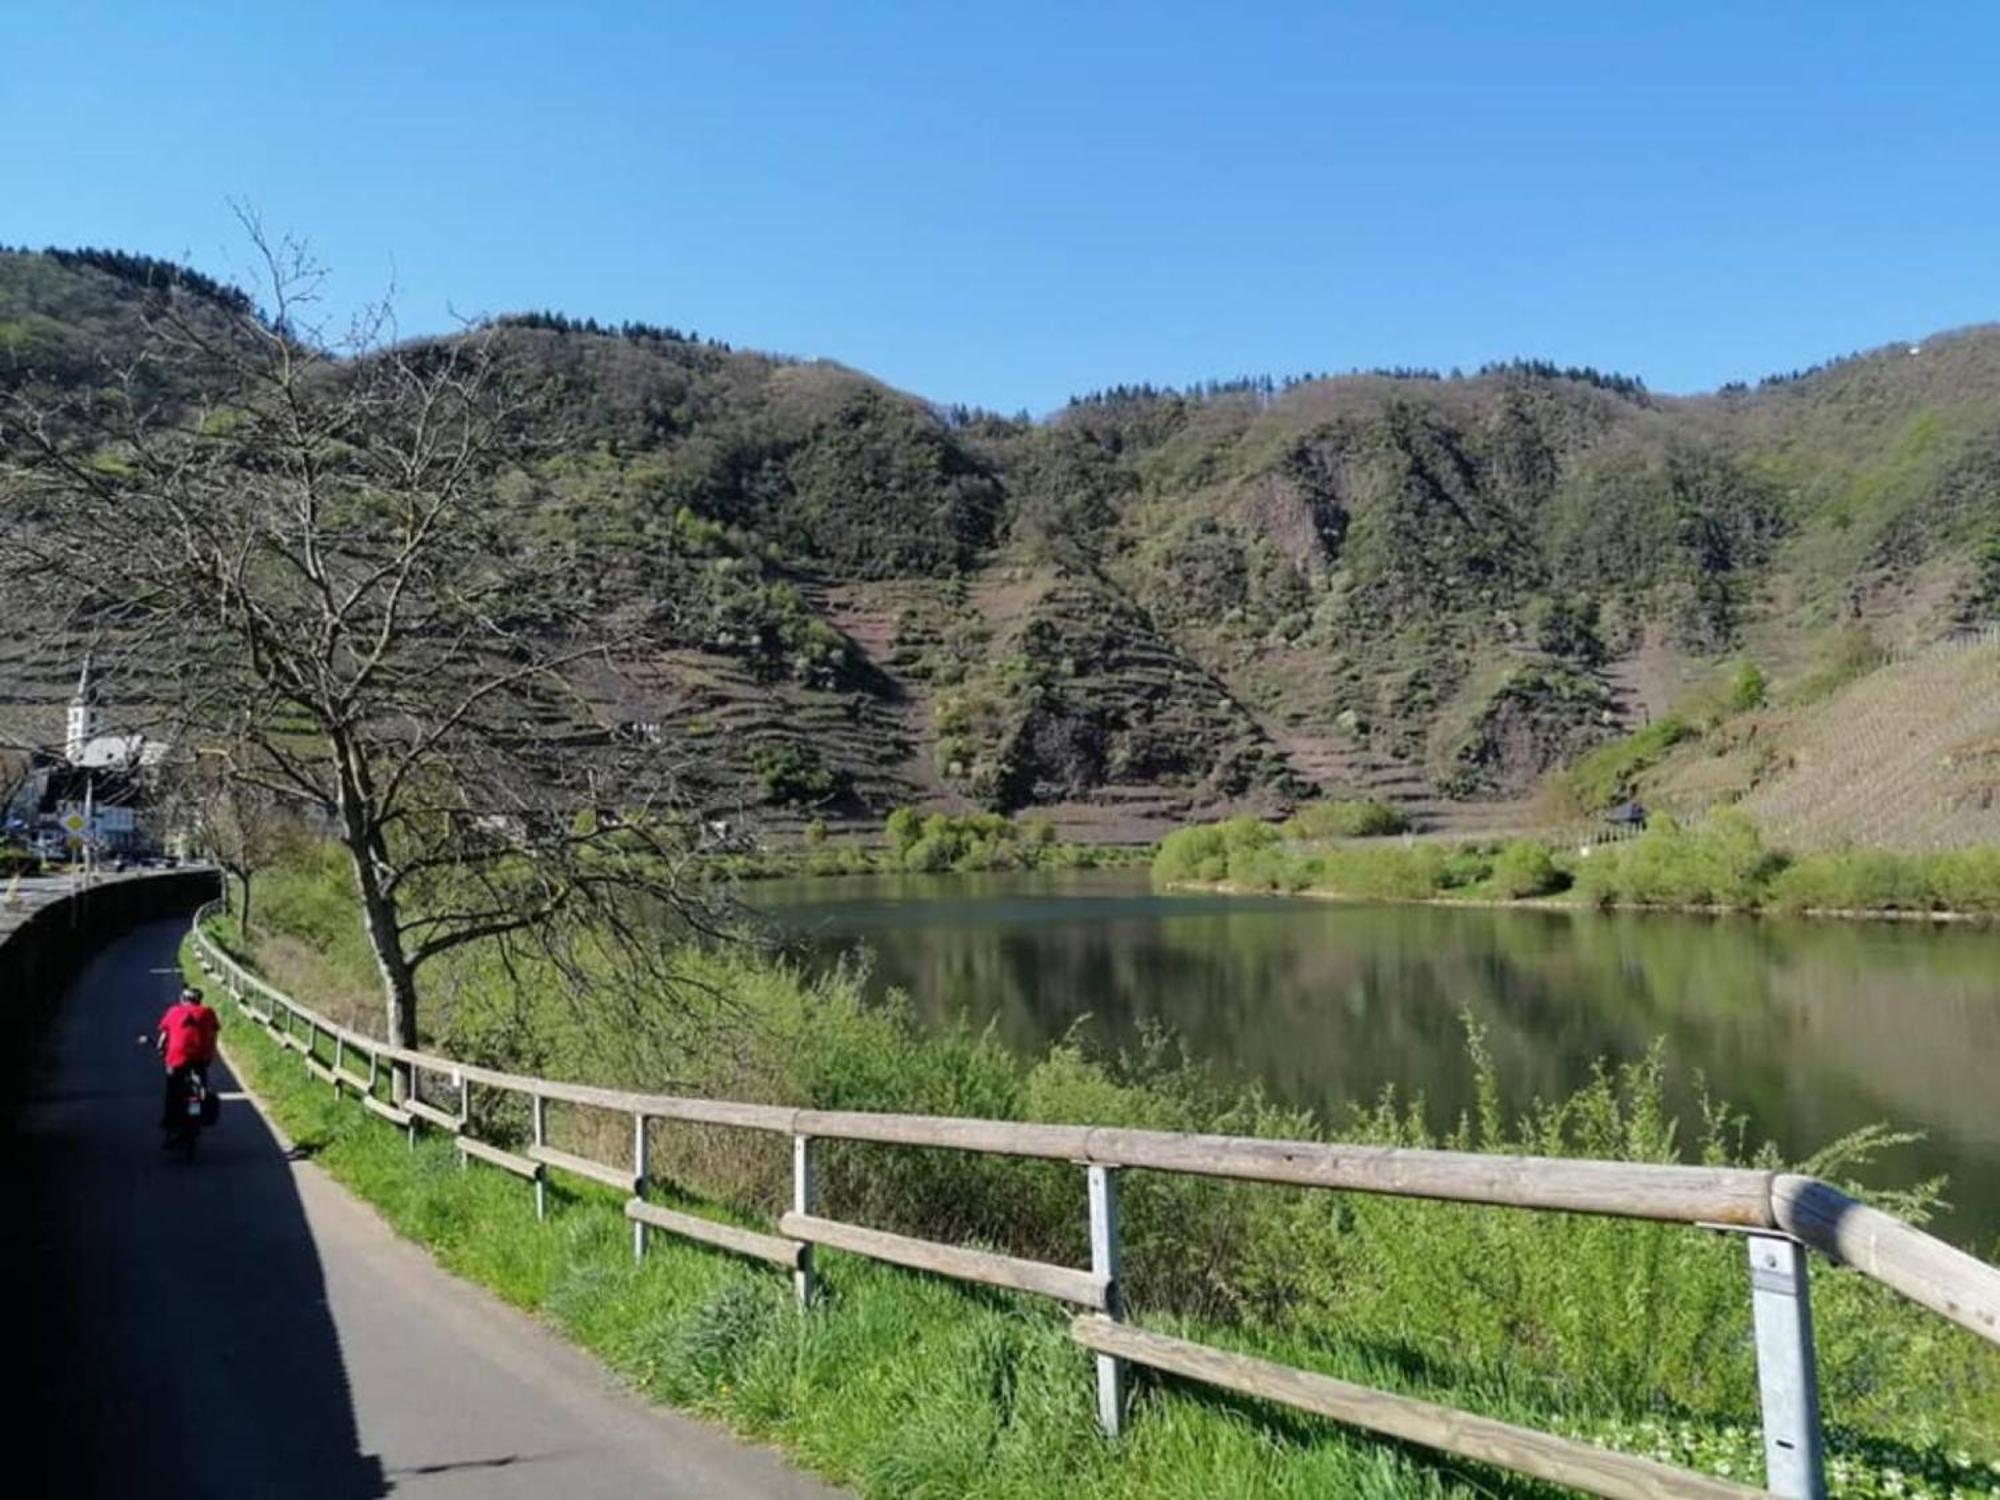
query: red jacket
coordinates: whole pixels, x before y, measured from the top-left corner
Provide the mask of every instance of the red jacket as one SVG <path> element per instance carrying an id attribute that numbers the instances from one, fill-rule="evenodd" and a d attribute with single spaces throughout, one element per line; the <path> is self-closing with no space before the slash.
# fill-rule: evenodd
<path id="1" fill-rule="evenodd" d="M 219 1017 L 212 1008 L 197 1002 L 177 1002 L 164 1013 L 157 1028 L 165 1040 L 165 1064 L 170 1069 L 213 1062 L 216 1051 L 216 1040 L 220 1027 Z"/>

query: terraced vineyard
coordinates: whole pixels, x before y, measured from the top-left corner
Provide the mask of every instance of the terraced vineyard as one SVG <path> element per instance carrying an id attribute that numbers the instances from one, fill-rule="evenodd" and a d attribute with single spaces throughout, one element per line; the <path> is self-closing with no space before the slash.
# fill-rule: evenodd
<path id="1" fill-rule="evenodd" d="M 2000 645 L 1963 649 L 1942 644 L 1905 662 L 1893 664 L 1847 687 L 1779 733 L 1784 768 L 1750 793 L 1742 804 L 1780 843 L 1806 850 L 1848 843 L 1919 851 L 2000 842 Z"/>

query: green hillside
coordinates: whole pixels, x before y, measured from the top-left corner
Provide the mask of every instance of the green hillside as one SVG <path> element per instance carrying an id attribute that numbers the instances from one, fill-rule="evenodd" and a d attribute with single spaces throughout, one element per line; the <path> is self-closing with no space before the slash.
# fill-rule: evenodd
<path id="1" fill-rule="evenodd" d="M 640 701 L 606 702 L 606 715 L 657 722 L 699 748 L 705 796 L 775 823 L 876 819 L 892 805 L 1047 807 L 1067 826 L 1114 838 L 1233 808 L 1274 809 L 1316 794 L 1391 799 L 1424 826 L 1470 828 L 1504 818 L 1545 774 L 1754 659 L 1780 693 L 1845 629 L 1900 648 L 1995 615 L 2000 593 L 2000 330 L 1970 329 L 1695 398 L 1660 398 L 1629 378 L 1523 362 L 1462 376 L 1412 372 L 1093 394 L 1040 422 L 934 407 L 837 364 L 777 359 L 657 327 L 604 328 L 539 313 L 501 321 L 510 350 L 559 392 L 565 439 L 525 461 L 491 497 L 502 521 L 557 556 L 589 559 L 595 605 L 644 617 L 652 646 Z M 0 390 L 116 390 L 160 298 L 224 326 L 242 294 L 155 260 L 103 252 L 0 254 Z M 74 641 L 15 630 L 0 649 L 0 714 L 36 733 L 73 676 Z M 203 390 L 200 370 L 140 370 L 153 398 L 190 399 Z"/>

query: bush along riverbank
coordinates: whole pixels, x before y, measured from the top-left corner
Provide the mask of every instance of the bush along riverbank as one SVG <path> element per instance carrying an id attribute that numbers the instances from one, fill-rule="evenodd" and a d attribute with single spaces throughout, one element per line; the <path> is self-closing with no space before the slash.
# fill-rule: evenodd
<path id="1" fill-rule="evenodd" d="M 1077 869 L 1146 864 L 1153 855 L 1152 846 L 1098 845 L 1061 840 L 1053 823 L 1037 817 L 1018 821 L 995 813 L 927 814 L 903 807 L 890 814 L 877 838 L 831 838 L 822 825 L 809 825 L 800 847 L 717 856 L 710 864 L 715 873 L 742 880 L 809 876 Z"/>
<path id="2" fill-rule="evenodd" d="M 1545 1496 L 1552 1491 L 1294 1415 L 1142 1380 L 1128 1437 L 1109 1444 L 1094 1429 L 1089 1358 L 1068 1341 L 1061 1309 L 827 1253 L 825 1303 L 801 1316 L 783 1276 L 661 1235 L 637 1267 L 615 1196 L 565 1183 L 548 1224 L 537 1224 L 525 1186 L 497 1172 L 457 1170 L 448 1140 L 424 1139 L 416 1151 L 350 1102 L 338 1103 L 253 1028 L 235 1022 L 229 1036 L 247 1080 L 322 1163 L 452 1268 L 547 1318 L 650 1395 L 722 1421 L 871 1496 Z M 1126 1276 L 1134 1319 L 1314 1369 L 1756 1482 L 1762 1471 L 1747 1287 L 1738 1243 L 1686 1228 L 1131 1173 L 1123 1195 Z M 1691 1130 L 1667 1116 L 1662 1059 L 1610 1069 L 1567 1099 L 1509 1105 L 1469 1032 L 1478 1108 L 1442 1136 L 1427 1126 L 1420 1102 L 1384 1097 L 1327 1122 L 1217 1082 L 1161 1038 L 1134 1055 L 1094 1056 L 1075 1041 L 1027 1058 L 964 1026 L 925 1030 L 904 1003 L 870 1004 L 851 974 L 812 980 L 737 947 L 684 952 L 682 1014 L 591 997 L 472 955 L 441 979 L 436 1047 L 458 1057 L 557 1076 L 806 1105 L 1628 1159 L 1779 1164 L 1718 1104 Z M 1988 1494 L 2000 1471 L 2000 1366 L 1994 1350 L 1838 1267 L 1814 1265 L 1822 1389 L 1838 1494 Z M 1060 1164 L 830 1142 L 820 1163 L 826 1212 L 857 1223 L 1075 1265 L 1087 1261 L 1081 1174 Z M 690 1126 L 657 1132 L 649 1171 L 665 1199 L 690 1210 L 767 1227 L 788 1192 L 785 1142 Z M 266 882 L 267 950 L 320 987 L 353 983 L 358 955 L 336 941 L 305 965 L 297 951 L 338 906 L 340 868 L 328 861 Z M 630 1124 L 554 1108 L 553 1143 L 617 1160 Z M 1896 1141 L 1878 1129 L 1839 1143 L 1800 1167 L 1833 1179 Z M 1939 1189 L 1929 1184 L 1884 1205 L 1921 1219 Z M 479 1127 L 503 1142 L 527 1124 L 497 1113 Z"/>
<path id="3" fill-rule="evenodd" d="M 1152 867 L 1156 882 L 1165 886 L 1220 886 L 1253 891 L 1323 894 L 1354 899 L 1496 901 L 1559 900 L 1583 905 L 1767 912 L 1989 918 L 2000 916 L 2000 847 L 1976 847 L 1924 854 L 1862 849 L 1795 856 L 1767 846 L 1755 824 L 1745 814 L 1725 808 L 1690 826 L 1660 815 L 1634 840 L 1582 849 L 1536 839 L 1462 843 L 1351 843 L 1314 838 L 1297 824 L 1271 825 L 1248 818 L 1178 830 L 1163 840 Z"/>

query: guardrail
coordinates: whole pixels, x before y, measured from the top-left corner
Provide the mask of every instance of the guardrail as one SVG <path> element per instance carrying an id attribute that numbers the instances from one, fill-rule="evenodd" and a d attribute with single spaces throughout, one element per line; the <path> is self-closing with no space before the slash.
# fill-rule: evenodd
<path id="1" fill-rule="evenodd" d="M 1510 1156 L 1103 1127 L 825 1110 L 634 1092 L 512 1074 L 390 1044 L 334 1023 L 271 986 L 226 953 L 204 929 L 215 904 L 197 913 L 192 936 L 200 966 L 318 1077 L 414 1135 L 424 1125 L 453 1135 L 462 1160 L 482 1160 L 533 1182 L 538 1215 L 545 1215 L 548 1169 L 579 1175 L 625 1193 L 635 1256 L 643 1258 L 649 1228 L 787 1268 L 802 1306 L 814 1300 L 816 1245 L 950 1277 L 1048 1297 L 1080 1308 L 1071 1336 L 1095 1355 L 1098 1418 L 1108 1436 L 1123 1430 L 1128 1366 L 1138 1364 L 1601 1496 L 1640 1500 L 1666 1495 L 1822 1497 L 1825 1485 L 1806 1251 L 1814 1248 L 1987 1340 L 2000 1345 L 2000 1271 L 1814 1178 L 1765 1170 Z M 1119 1268 L 1118 1173 L 1135 1169 L 1515 1208 L 1633 1218 L 1739 1233 L 1746 1238 L 1768 1492 L 1497 1420 L 1135 1328 L 1126 1323 Z M 817 1212 L 814 1144 L 824 1139 L 938 1148 L 1070 1162 L 1083 1171 L 1092 1262 L 1087 1270 L 928 1241 L 825 1218 Z M 646 1201 L 648 1127 L 656 1120 L 727 1126 L 789 1137 L 793 1144 L 792 1202 L 770 1235 L 667 1209 Z M 547 1106 L 554 1101 L 611 1112 L 632 1120 L 630 1162 L 613 1166 L 547 1145 Z M 528 1098 L 533 1142 L 523 1154 L 477 1139 L 471 1132 L 474 1086 Z M 421 1098 L 424 1077 L 449 1080 L 458 1107 L 450 1112 Z M 391 1068 L 393 1098 L 379 1098 L 384 1063 Z M 368 1059 L 365 1076 L 348 1066 L 353 1055 Z"/>

